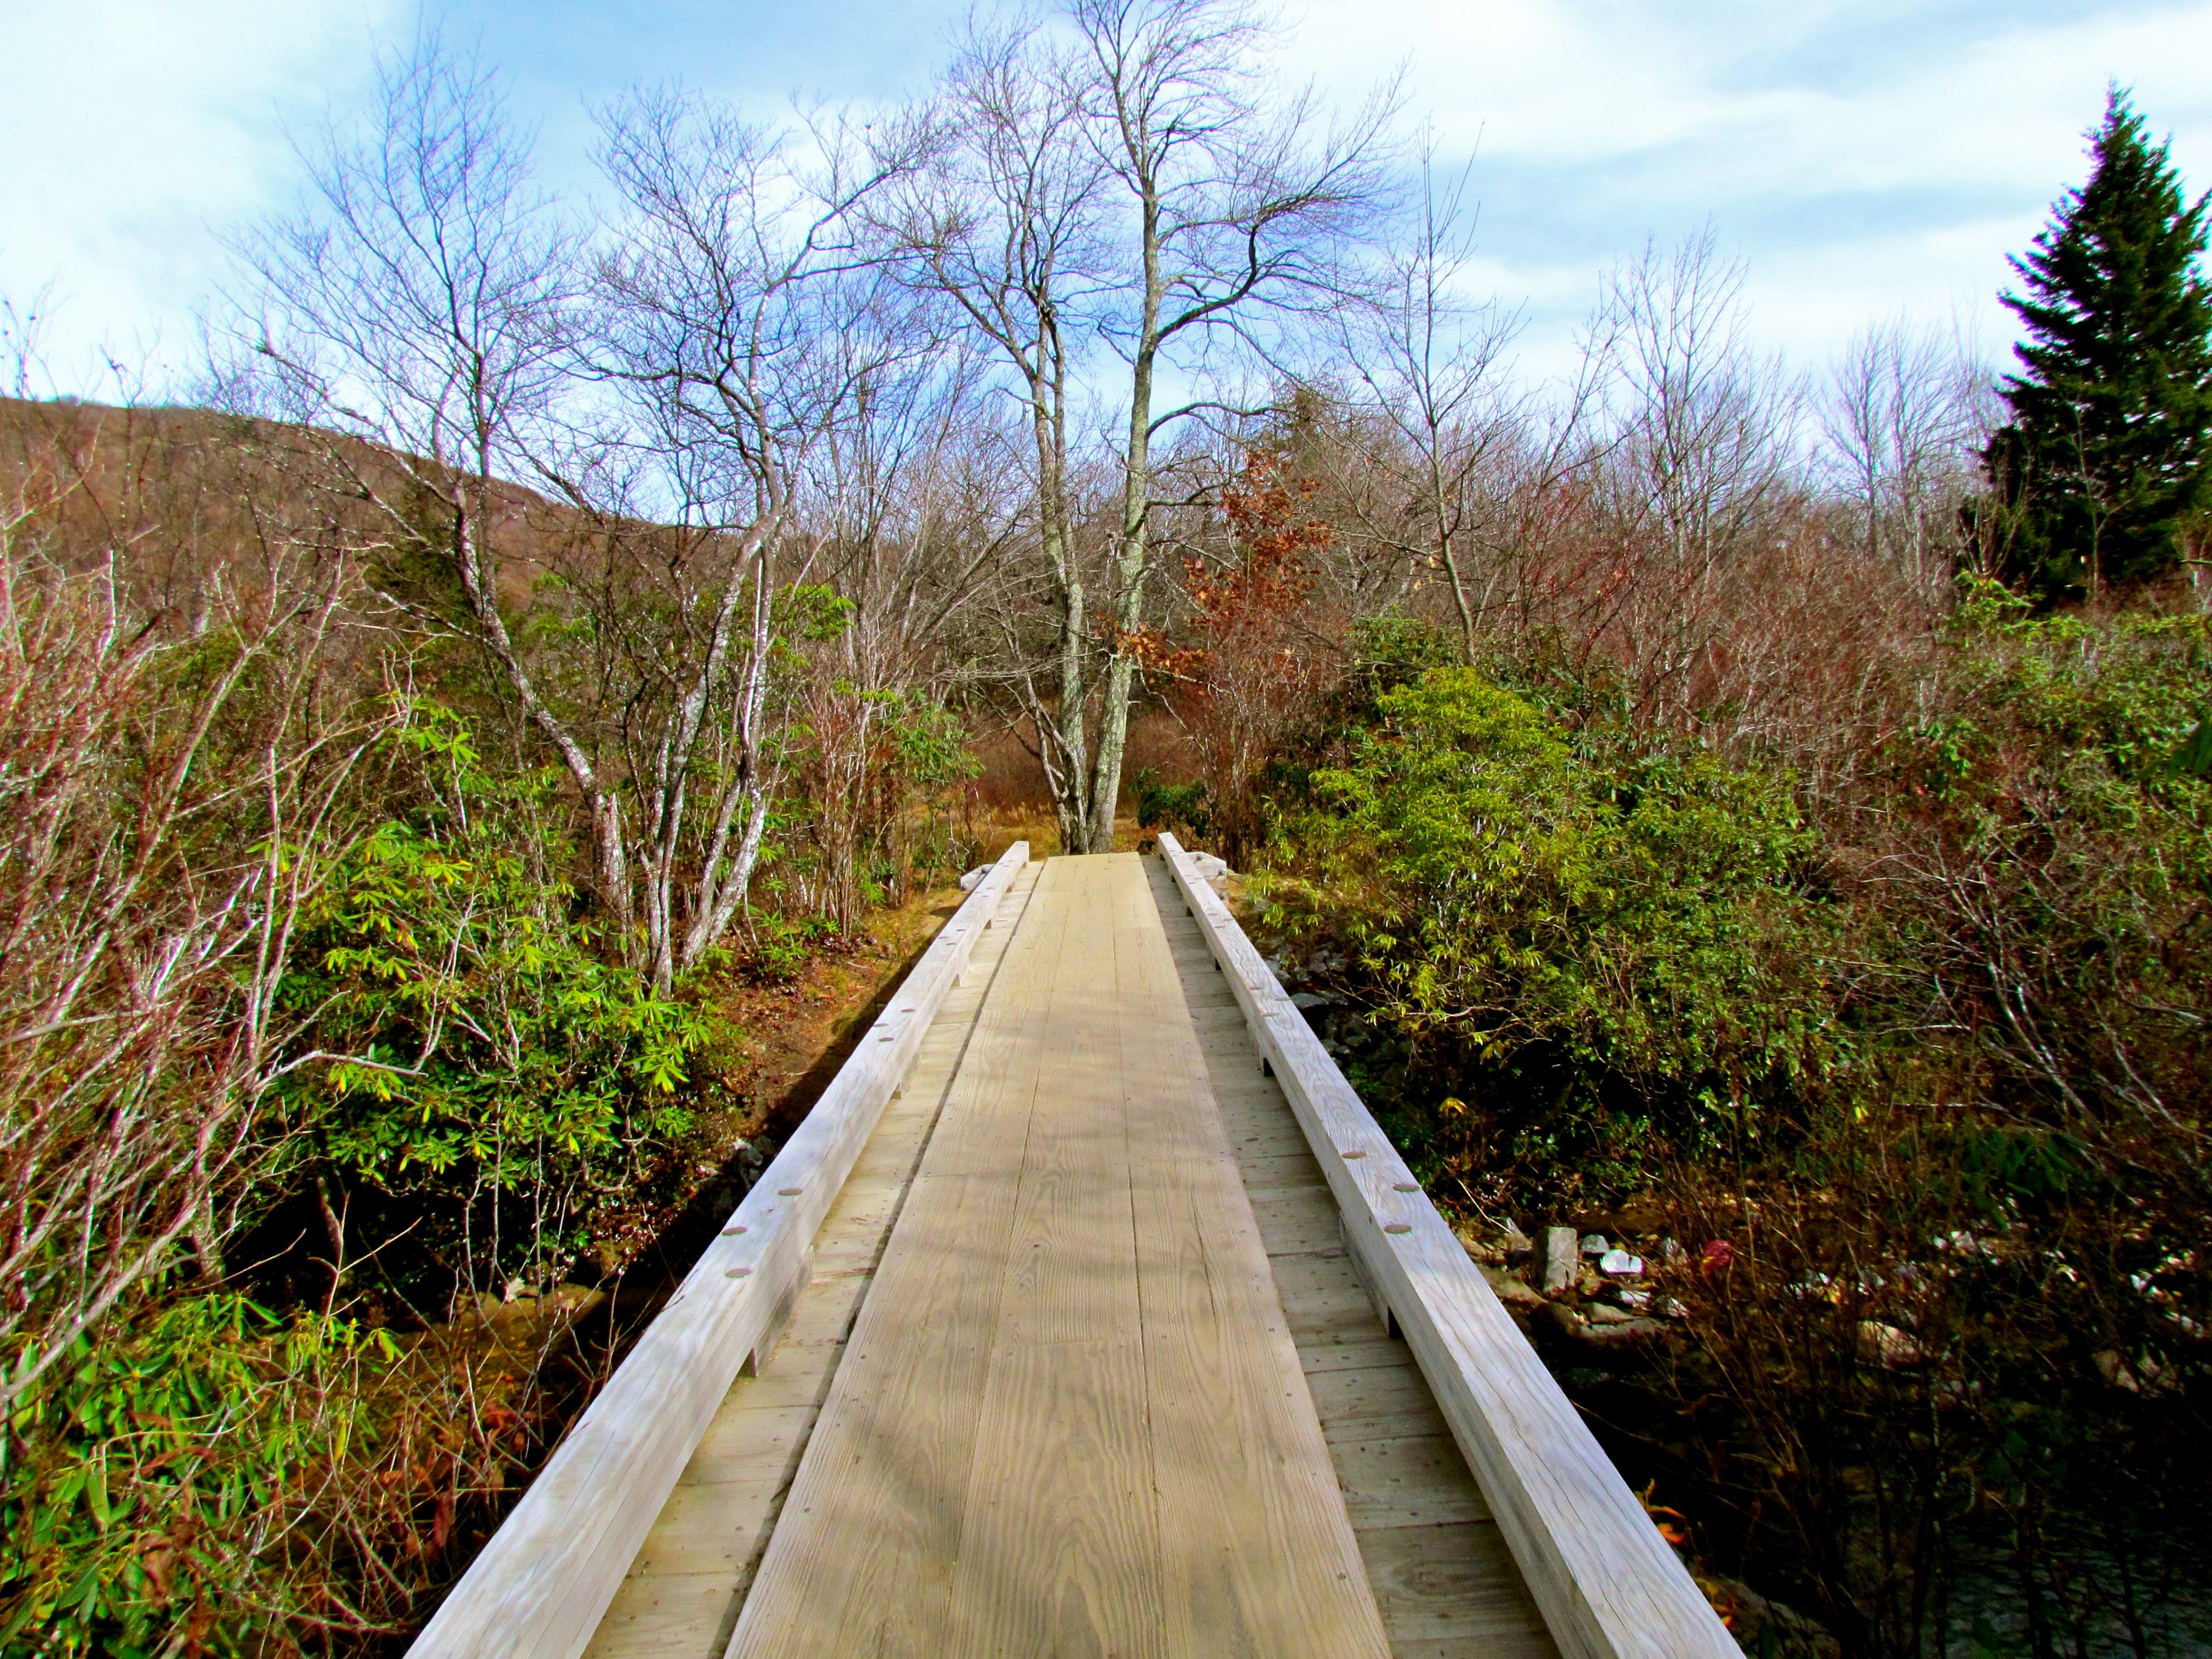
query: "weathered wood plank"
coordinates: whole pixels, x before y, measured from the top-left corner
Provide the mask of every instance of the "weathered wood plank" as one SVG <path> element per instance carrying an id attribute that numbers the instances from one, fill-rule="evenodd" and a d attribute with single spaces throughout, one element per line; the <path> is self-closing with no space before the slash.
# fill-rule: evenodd
<path id="1" fill-rule="evenodd" d="M 1140 866 L 1127 857 L 1048 863 L 1008 963 L 1002 967 L 731 1644 L 732 1659 L 799 1655 L 1382 1655 L 1387 1650 L 1331 1466 L 1214 1107 Z M 991 1110 L 992 1092 L 1018 1095 L 1023 1111 Z M 1032 935 L 1054 947 L 1034 961 L 1022 955 Z"/>
<path id="2" fill-rule="evenodd" d="M 1081 942 L 1054 985 L 1038 1108 L 1020 1158 L 1021 1197 L 1002 1272 L 1003 1286 L 952 1587 L 948 1654 L 1116 1655 L 1156 1650 L 1164 1613 L 1160 1543 L 1146 1492 L 1152 1474 L 1146 1427 L 1147 1359 L 1140 1317 L 1129 1146 L 1111 973 L 1098 969 L 1115 951 L 1109 889 L 1101 881 L 1101 860 L 1048 862 L 1072 939 Z"/>
<path id="3" fill-rule="evenodd" d="M 1387 1655 L 1389 1647 L 1249 1203 L 1149 887 L 1132 860 L 1115 896 L 1114 971 L 1148 1386 L 1169 1651 L 1205 1656 Z"/>
<path id="4" fill-rule="evenodd" d="M 1133 1313 L 1127 1334 L 1113 1340 L 1008 1343 L 994 1348 L 981 1418 L 981 1452 L 973 1468 L 948 1606 L 948 1633 L 942 1646 L 885 1643 L 870 1651 L 917 1659 L 939 1653 L 981 1659 L 1004 1654 L 1066 1655 L 1073 1659 L 1195 1651 L 1161 1643 L 1165 1601 L 1159 1544 L 1149 1497 L 1150 1447 L 1140 1429 L 1147 1369 Z"/>
<path id="5" fill-rule="evenodd" d="M 829 1393 L 870 1273 L 837 1267 L 840 1258 L 873 1263 L 896 1212 L 894 1199 L 908 1188 L 975 1019 L 980 996 L 973 988 L 947 997 L 915 1063 L 890 1103 L 818 1235 L 814 1279 L 803 1291 L 786 1336 L 757 1375 L 738 1377 L 648 1535 L 586 1650 L 586 1659 L 720 1659 L 765 1541 L 780 1512 L 807 1435 L 787 1419 L 763 1435 L 746 1425 L 775 1424 L 757 1414 L 766 1408 L 807 1407 L 799 1421 L 810 1425 Z M 971 960 L 970 981 L 989 977 L 1036 875 L 1033 865 L 1013 884 L 998 926 L 985 934 Z M 729 1454 L 753 1437 L 762 1441 L 758 1464 Z"/>
<path id="6" fill-rule="evenodd" d="M 1418 1370 L 1401 1364 L 1339 1370 L 1309 1378 L 1317 1409 L 1334 1434 L 1356 1434 L 1370 1437 L 1395 1434 L 1447 1435 L 1449 1430 Z"/>
<path id="7" fill-rule="evenodd" d="M 928 947 L 822 1097 L 601 1393 L 596 1398 L 409 1650 L 416 1659 L 576 1659 L 588 1643 L 647 1534 L 741 1366 L 770 1335 L 794 1296 L 815 1234 L 1010 885 L 1028 860 L 1027 843 L 1017 843 L 998 863 Z"/>
<path id="8" fill-rule="evenodd" d="M 1257 1201 L 1258 1194 L 1307 1190 L 1327 1190 L 1327 1182 L 1316 1172 L 1311 1153 L 1303 1149 L 1291 1154 L 1259 1157 L 1245 1170 L 1248 1189 Z"/>
<path id="9" fill-rule="evenodd" d="M 999 993 L 987 1002 L 844 1356 L 830 1396 L 732 1641 L 730 1654 L 941 1653 L 1002 1275 L 976 1269 L 1002 1261 L 1019 1194 L 1018 1170 L 1004 1168 L 1007 1149 L 1025 1146 L 1048 1033 L 1050 993 L 1071 945 L 1064 915 L 1049 902 L 1048 863 L 994 981 Z"/>
<path id="10" fill-rule="evenodd" d="M 1496 1524 L 1486 1521 L 1372 1529 L 1362 1537 L 1363 1550 L 1374 1589 L 1389 1624 L 1398 1659 L 1412 1654 L 1454 1656 L 1454 1659 L 1555 1659 L 1556 1650 L 1543 1631 Z"/>
<path id="11" fill-rule="evenodd" d="M 1340 1221 L 1325 1186 L 1317 1182 L 1310 1193 L 1282 1194 L 1252 1203 L 1270 1257 L 1294 1255 L 1338 1255 L 1344 1253 Z"/>
<path id="12" fill-rule="evenodd" d="M 765 1538 L 774 1498 L 783 1484 L 781 1471 L 749 1480 L 695 1484 L 679 1480 L 633 1565 L 632 1571 L 657 1578 L 722 1574 L 726 1583 L 733 1581 Z"/>
<path id="13" fill-rule="evenodd" d="M 610 1610 L 599 1632 L 600 1638 L 625 1652 L 673 1656 L 717 1655 L 726 1637 L 730 1612 L 727 1575 L 720 1572 L 662 1575 L 653 1580 L 650 1590 Z"/>
<path id="14" fill-rule="evenodd" d="M 1332 1431 L 1328 1446 L 1347 1495 L 1347 1507 L 1364 1540 L 1374 1529 L 1491 1519 L 1491 1513 L 1449 1433 L 1369 1437 Z"/>
<path id="15" fill-rule="evenodd" d="M 1311 1191 L 1255 1204 L 1288 1316 L 1300 1334 L 1299 1355 L 1317 1414 L 1334 1450 L 1352 1430 L 1383 1438 L 1374 1407 L 1397 1409 L 1408 1438 L 1446 1439 L 1449 1431 L 1405 1344 L 1386 1340 L 1370 1310 L 1361 1313 L 1363 1335 L 1340 1342 L 1316 1340 L 1307 1305 L 1315 1297 L 1363 1307 L 1364 1299 L 1343 1245 L 1339 1212 L 1285 1100 L 1273 1080 L 1255 1077 L 1257 1051 L 1240 1018 L 1200 1032 L 1206 1066 L 1239 1160 L 1251 1161 L 1264 1131 L 1288 1130 L 1313 1173 Z M 1395 1654 L 1448 1652 L 1462 1656 L 1487 1655 L 1494 1647 L 1530 1658 L 1556 1659 L 1556 1650 L 1516 1568 L 1486 1522 L 1419 1527 L 1424 1553 L 1413 1577 L 1421 1593 L 1408 1594 L 1402 1522 L 1407 1513 L 1443 1513 L 1476 1492 L 1462 1457 L 1451 1454 L 1416 1467 L 1401 1458 L 1340 1461 L 1335 1469 L 1355 1522 L 1355 1536 Z M 1153 887 L 1170 941 L 1201 939 L 1163 866 L 1152 866 Z M 1280 1249 L 1279 1224 L 1271 1233 L 1266 1213 L 1289 1205 L 1326 1243 L 1319 1250 Z M 1220 981 L 1201 947 L 1196 963 L 1180 966 L 1188 995 Z M 1284 1281 L 1285 1255 L 1298 1256 L 1298 1278 Z"/>
<path id="16" fill-rule="evenodd" d="M 1370 1300 L 1348 1269 L 1347 1257 L 1340 1252 L 1325 1255 L 1308 1252 L 1275 1257 L 1272 1265 L 1298 1342 L 1363 1342 L 1387 1334 Z"/>
<path id="17" fill-rule="evenodd" d="M 1404 1358 L 1404 1349 L 1371 1331 L 1367 1338 L 1336 1343 L 1300 1343 L 1299 1349 L 1302 1368 L 1312 1387 L 1312 1379 L 1321 1373 L 1338 1370 L 1369 1369 Z"/>
<path id="18" fill-rule="evenodd" d="M 1389 1301 L 1560 1650 L 1571 1659 L 1735 1659 L 1735 1642 L 1522 1335 L 1256 951 L 1170 834 L 1158 842 L 1175 883 L 1299 1121 L 1345 1218 L 1348 1242 Z"/>

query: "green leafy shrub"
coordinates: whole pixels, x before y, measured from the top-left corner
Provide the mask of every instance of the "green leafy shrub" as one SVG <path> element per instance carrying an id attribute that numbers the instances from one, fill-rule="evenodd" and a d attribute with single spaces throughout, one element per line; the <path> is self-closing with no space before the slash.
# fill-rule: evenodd
<path id="1" fill-rule="evenodd" d="M 898 860 L 888 861 L 895 879 L 904 881 L 907 870 L 957 875 L 967 866 L 976 848 L 958 832 L 957 806 L 963 789 L 981 772 L 981 763 L 973 750 L 967 724 L 957 713 L 927 696 L 911 692 L 903 698 L 892 729 L 896 777 L 905 795 L 896 813 L 907 834 Z"/>
<path id="2" fill-rule="evenodd" d="M 1396 1076 L 1370 1077 L 1389 1105 L 1417 1114 L 1410 1139 L 1449 1168 L 1492 1159 L 1512 1147 L 1523 1158 L 1554 1158 L 1568 1149 L 1619 1163 L 1621 1179 L 1646 1162 L 1648 1127 L 1688 1146 L 1725 1133 L 1756 1136 L 1765 1108 L 1792 1095 L 1832 1043 L 1820 967 L 1833 925 L 1802 878 L 1813 839 L 1781 778 L 1729 766 L 1701 748 L 1589 724 L 1573 729 L 1474 669 L 1437 669 L 1376 699 L 1380 725 L 1356 732 L 1344 763 L 1311 775 L 1312 806 L 1292 836 L 1305 850 L 1297 880 L 1275 883 L 1273 923 L 1304 934 L 1309 949 L 1343 948 L 1359 1000 L 1407 1042 Z M 1462 1095 L 1501 1103 L 1469 1118 Z"/>
<path id="3" fill-rule="evenodd" d="M 814 915 L 793 920 L 775 915 L 763 915 L 755 919 L 750 945 L 744 954 L 744 969 L 753 978 L 769 984 L 787 984 L 795 980 L 825 939 L 833 937 L 835 930 L 826 920 Z"/>
<path id="4" fill-rule="evenodd" d="M 2203 1243 L 2212 957 L 2212 784 L 2191 762 L 2212 678 L 2212 622 L 2197 614 L 2038 615 L 2000 586 L 1969 580 L 1897 723 L 1838 769 L 1848 783 L 1805 804 L 1780 772 L 1610 719 L 1606 685 L 1548 675 L 1532 693 L 1459 669 L 1383 690 L 1285 808 L 1293 854 L 1265 889 L 1307 978 L 1332 982 L 1360 1018 L 1324 1017 L 1350 1070 L 1437 1193 L 1556 1217 L 1634 1196 L 1678 1239 L 1727 1241 L 1723 1270 L 1687 1263 L 1661 1280 L 1690 1313 L 1670 1353 L 1594 1384 L 1593 1413 L 1641 1426 L 1613 1447 L 1698 1515 L 1707 1549 L 1863 1653 L 2192 1651 L 2212 1621 L 2183 1518 L 2202 1512 L 2212 1283 Z"/>
<path id="5" fill-rule="evenodd" d="M 20 1403 L 9 1428 L 15 1455 L 0 1470 L 0 1520 L 8 1544 L 0 1565 L 0 1655 L 155 1659 L 155 1656 L 356 1652 L 406 1625 L 427 1591 L 539 1443 L 527 1374 L 494 1346 L 392 1335 L 313 1310 L 280 1318 L 234 1291 L 181 1295 L 75 1344 L 49 1386 Z"/>
<path id="6" fill-rule="evenodd" d="M 1888 876 L 1862 901 L 1883 929 L 1881 948 L 1893 965 L 1892 1014 L 1938 1015 L 1954 1071 L 2008 1109 L 2070 1134 L 2097 1137 L 2202 1109 L 2212 1085 L 2202 1061 L 2202 1036 L 2212 999 L 2212 781 L 2181 764 L 2212 677 L 2212 620 L 2201 616 L 2029 617 L 2023 604 L 1992 584 L 1972 583 L 1950 630 L 1949 686 L 1931 717 L 1896 740 L 1887 760 L 1890 807 L 1874 838 Z"/>
<path id="7" fill-rule="evenodd" d="M 1206 785 L 1199 780 L 1174 785 L 1163 780 L 1153 767 L 1139 769 L 1133 781 L 1137 794 L 1138 822 L 1140 829 L 1180 830 L 1204 838 L 1210 833 L 1210 815 L 1206 805 Z"/>
<path id="8" fill-rule="evenodd" d="M 289 995 L 316 1011 L 312 1038 L 320 1059 L 300 1071 L 299 1103 L 321 1160 L 343 1182 L 405 1203 L 427 1230 L 417 1245 L 478 1285 L 548 1285 L 587 1243 L 595 1211 L 631 1189 L 691 1121 L 685 1061 L 710 1036 L 710 1020 L 696 1005 L 654 994 L 644 974 L 600 956 L 563 877 L 567 853 L 538 814 L 539 780 L 499 785 L 483 775 L 464 726 L 449 710 L 419 706 L 400 738 L 421 764 L 423 803 L 415 814 L 385 823 L 359 847 L 312 916 Z"/>
<path id="9" fill-rule="evenodd" d="M 361 1335 L 344 1322 L 307 1316 L 289 1331 L 241 1297 L 216 1293 L 177 1303 L 119 1340 L 79 1340 L 55 1381 L 25 1411 L 51 1421 L 14 1425 L 19 1444 L 37 1449 L 35 1457 L 7 1471 L 4 1515 L 13 1561 L 1 1591 L 0 1652 L 146 1656 L 177 1650 L 172 1638 L 233 1650 L 280 1623 L 288 1609 L 252 1607 L 249 1590 L 299 1521 L 302 1490 L 360 1429 L 357 1398 L 321 1399 L 304 1382 L 311 1371 L 360 1358 Z"/>
<path id="10" fill-rule="evenodd" d="M 805 839 L 781 859 L 784 868 L 764 885 L 787 906 L 825 915 L 841 932 L 852 933 L 867 907 L 899 902 L 917 872 L 951 874 L 965 867 L 975 849 L 972 834 L 962 834 L 961 809 L 967 785 L 980 769 L 960 715 L 921 691 L 864 688 L 841 676 L 817 682 L 805 695 L 805 720 L 794 728 L 792 823 Z"/>

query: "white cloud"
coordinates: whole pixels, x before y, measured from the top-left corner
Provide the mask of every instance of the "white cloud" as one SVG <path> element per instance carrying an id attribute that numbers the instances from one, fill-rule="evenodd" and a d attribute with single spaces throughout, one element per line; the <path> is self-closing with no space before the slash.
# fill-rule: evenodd
<path id="1" fill-rule="evenodd" d="M 173 359 L 188 347 L 194 313 L 222 266 L 217 232 L 285 198 L 295 179 L 283 122 L 313 120 L 327 98 L 349 99 L 366 74 L 373 34 L 398 9 L 387 0 L 292 0 L 280 6 L 255 0 L 0 0 L 0 63 L 9 66 L 0 115 L 0 293 L 22 301 L 51 278 L 58 294 L 50 344 L 61 378 L 82 383 L 103 341 L 129 350 L 155 337 Z"/>
<path id="2" fill-rule="evenodd" d="M 1996 343 L 2007 337 L 1994 295 L 2006 279 L 2003 255 L 2023 246 L 2061 191 L 2084 173 L 2081 132 L 2098 116 L 2108 78 L 2130 84 L 2157 131 L 2174 132 L 2176 161 L 2200 190 L 2212 181 L 2212 3 L 1979 3 L 1979 0 L 1831 0 L 1778 7 L 1767 0 L 1720 0 L 1692 9 L 1674 0 L 1306 0 L 1288 59 L 1342 98 L 1404 63 L 1413 110 L 1431 114 L 1447 156 L 1479 151 L 1472 188 L 1484 203 L 1483 240 L 1498 296 L 1530 304 L 1529 352 L 1556 364 L 1606 265 L 1654 234 L 1666 240 L 1707 222 L 1751 261 L 1754 326 L 1802 359 L 1815 361 L 1871 319 L 1906 311 L 1935 319 L 1959 312 Z"/>
<path id="3" fill-rule="evenodd" d="M 2023 246 L 2058 192 L 2083 173 L 2080 132 L 2096 117 L 2107 77 L 2128 82 L 2199 189 L 2212 181 L 2212 0 L 1290 0 L 1288 65 L 1348 100 L 1403 62 L 1413 115 L 1431 114 L 1447 156 L 1480 151 L 1474 183 L 1483 205 L 1480 285 L 1529 316 L 1526 348 L 1536 367 L 1558 364 L 1606 266 L 1654 234 L 1666 240 L 1711 222 L 1723 244 L 1748 256 L 1756 328 L 1809 364 L 1869 319 L 1905 311 L 1938 319 L 1961 310 L 2002 349 L 2003 255 Z M 10 70 L 0 128 L 0 294 L 21 298 L 52 276 L 67 298 L 56 343 L 67 365 L 106 336 L 127 348 L 154 329 L 179 353 L 222 262 L 216 234 L 286 198 L 298 181 L 279 116 L 310 122 L 326 100 L 348 107 L 364 88 L 371 42 L 410 25 L 415 0 L 0 0 L 0 65 Z M 544 123 L 550 176 L 584 189 L 581 102 L 630 77 L 678 74 L 754 90 L 763 76 L 854 94 L 920 83 L 940 31 L 968 0 L 848 0 L 809 13 L 762 0 L 428 0 L 431 14 L 515 71 L 517 113 Z"/>

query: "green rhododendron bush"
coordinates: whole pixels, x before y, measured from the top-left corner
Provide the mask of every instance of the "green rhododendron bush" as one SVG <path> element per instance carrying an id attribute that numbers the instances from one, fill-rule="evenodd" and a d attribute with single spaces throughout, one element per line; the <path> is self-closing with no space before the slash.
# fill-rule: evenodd
<path id="1" fill-rule="evenodd" d="M 1471 669 L 1439 669 L 1376 700 L 1377 724 L 1352 734 L 1344 762 L 1310 775 L 1312 805 L 1290 838 L 1315 850 L 1299 878 L 1271 886 L 1276 925 L 1328 917 L 1376 1014 L 1410 1044 L 1425 1075 L 1453 1086 L 1413 1109 L 1428 1155 L 1460 1178 L 1534 1158 L 1600 1160 L 1615 1182 L 1649 1173 L 1655 1134 L 1700 1151 L 1748 1132 L 1833 1054 L 1824 985 L 1838 918 L 1802 888 L 1816 838 L 1800 819 L 1784 781 L 1729 767 L 1692 743 L 1632 738 L 1543 708 Z M 1493 1119 L 1471 1115 L 1463 1100 L 1504 1092 L 1526 1102 L 1526 1110 Z"/>
<path id="2" fill-rule="evenodd" d="M 528 1354 L 443 1334 L 407 1336 L 310 1311 L 282 1317 L 236 1292 L 179 1297 L 115 1329 L 103 1341 L 73 1344 L 48 1387 L 26 1398 L 9 1425 L 11 1462 L 0 1504 L 13 1549 L 6 1638 L 11 1651 L 149 1656 L 181 1651 L 282 1651 L 371 1630 L 404 1616 L 465 1522 L 531 1465 L 544 1437 Z"/>
<path id="3" fill-rule="evenodd" d="M 1509 1215 L 1526 1228 L 1584 1213 L 1641 1210 L 1686 1251 L 1657 1281 L 1688 1317 L 1634 1364 L 1553 1353 L 1626 1464 L 1692 1514 L 1705 1554 L 1813 1613 L 1854 1651 L 1995 1650 L 2066 1631 L 2083 1651 L 2156 1650 L 2203 1627 L 2207 1608 L 2182 1540 L 2202 1512 L 2212 1340 L 2207 1025 L 2212 1011 L 2212 625 L 2203 614 L 2037 615 L 2000 587 L 1971 582 L 1892 721 L 1838 788 L 1813 791 L 1758 751 L 1625 718 L 1602 678 L 1448 666 L 1370 677 L 1282 781 L 1270 866 L 1253 881 L 1261 921 L 1293 975 L 1334 1005 L 1323 1030 L 1435 1194 L 1480 1235 Z"/>

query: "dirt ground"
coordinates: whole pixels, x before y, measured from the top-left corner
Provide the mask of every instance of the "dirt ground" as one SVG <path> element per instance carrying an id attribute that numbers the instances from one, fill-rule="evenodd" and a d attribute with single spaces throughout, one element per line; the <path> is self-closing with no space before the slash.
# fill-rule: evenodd
<path id="1" fill-rule="evenodd" d="M 897 907 L 875 911 L 866 921 L 864 936 L 848 946 L 816 954 L 788 985 L 735 985 L 719 1000 L 723 1015 L 744 1034 L 743 1059 L 723 1075 L 736 1109 L 730 1133 L 781 1143 L 806 1114 L 884 1001 L 966 896 L 954 885 L 914 896 Z"/>

